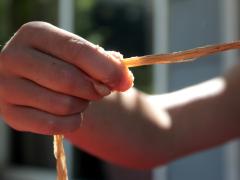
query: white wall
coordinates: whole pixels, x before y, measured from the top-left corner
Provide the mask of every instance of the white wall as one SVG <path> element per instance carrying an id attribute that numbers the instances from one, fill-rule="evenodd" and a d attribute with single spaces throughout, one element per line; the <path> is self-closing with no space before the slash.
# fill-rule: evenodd
<path id="1" fill-rule="evenodd" d="M 154 52 L 162 52 L 161 46 L 165 51 L 177 51 L 191 48 L 203 45 L 217 43 L 224 41 L 234 40 L 239 39 L 239 13 L 238 15 L 239 4 L 238 0 L 178 0 L 168 0 L 168 17 L 164 18 L 166 9 L 160 9 L 165 7 L 163 0 L 154 0 L 154 8 L 156 12 L 154 24 L 155 29 L 154 38 Z M 155 179 L 162 176 L 164 179 L 171 180 L 228 180 L 235 180 L 239 179 L 239 144 L 236 143 L 226 147 L 225 146 L 194 155 L 177 161 L 170 164 L 164 172 L 159 171 L 155 171 Z M 164 91 L 168 89 L 171 91 L 185 87 L 214 77 L 222 73 L 223 69 L 228 68 L 234 64 L 234 59 L 238 58 L 240 53 L 228 53 L 223 55 L 217 55 L 205 58 L 193 63 L 170 65 L 166 68 L 160 67 L 155 67 L 155 88 L 156 92 L 162 92 L 161 82 L 163 83 Z M 164 37 L 160 34 L 168 29 Z M 229 59 L 224 61 L 222 63 L 221 59 Z M 163 43 L 167 43 L 167 47 L 163 45 Z M 163 19 L 165 22 L 161 24 Z"/>

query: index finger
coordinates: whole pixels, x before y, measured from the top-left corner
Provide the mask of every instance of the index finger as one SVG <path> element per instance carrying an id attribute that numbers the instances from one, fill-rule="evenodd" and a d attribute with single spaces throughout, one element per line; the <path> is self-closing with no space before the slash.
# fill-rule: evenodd
<path id="1" fill-rule="evenodd" d="M 86 74 L 110 87 L 113 90 L 124 91 L 131 87 L 133 78 L 127 67 L 120 60 L 108 53 L 102 48 L 89 42 L 86 40 L 76 35 L 58 28 L 54 26 L 47 23 L 39 22 L 33 22 L 25 25 L 21 28 L 20 32 L 25 33 L 27 36 L 22 36 L 23 40 L 21 41 L 28 43 L 33 47 L 43 52 L 56 57 L 60 59 L 68 62 L 76 66 L 86 73 Z M 32 34 L 31 38 L 28 38 L 29 34 Z"/>

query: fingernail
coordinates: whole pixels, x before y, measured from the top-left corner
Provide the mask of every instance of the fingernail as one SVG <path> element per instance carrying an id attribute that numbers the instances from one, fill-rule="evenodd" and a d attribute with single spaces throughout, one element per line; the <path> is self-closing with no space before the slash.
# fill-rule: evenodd
<path id="1" fill-rule="evenodd" d="M 128 73 L 129 78 L 133 83 L 134 81 L 134 76 L 132 72 L 133 71 L 128 70 L 129 75 Z"/>
<path id="2" fill-rule="evenodd" d="M 106 96 L 110 94 L 111 92 L 111 91 L 108 87 L 104 85 L 99 83 L 93 82 L 94 87 L 98 94 L 102 96 Z"/>

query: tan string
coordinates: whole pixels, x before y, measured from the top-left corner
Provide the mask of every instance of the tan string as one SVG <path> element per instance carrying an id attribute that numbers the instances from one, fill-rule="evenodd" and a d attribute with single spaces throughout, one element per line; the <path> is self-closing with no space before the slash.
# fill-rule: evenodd
<path id="1" fill-rule="evenodd" d="M 240 47 L 240 41 L 236 41 L 234 42 L 226 43 L 214 45 L 210 45 L 196 48 L 184 51 L 170 53 L 162 54 L 150 55 L 138 57 L 135 57 L 125 58 L 123 62 L 128 67 L 132 67 L 148 65 L 157 64 L 162 64 L 177 63 L 191 61 L 196 60 L 196 59 L 204 56 L 213 55 L 213 54 L 233 49 L 239 49 Z"/>
<path id="2" fill-rule="evenodd" d="M 64 136 L 62 135 L 54 135 L 54 155 L 56 159 L 57 163 L 56 161 L 57 166 L 56 164 L 57 172 L 57 180 L 68 180 L 67 169 L 66 163 L 66 159 L 64 150 L 63 141 Z"/>
<path id="3" fill-rule="evenodd" d="M 68 180 L 68 175 L 66 162 L 66 158 L 64 148 L 63 142 L 64 136 L 62 135 L 55 135 L 54 134 L 53 139 L 54 155 L 56 159 L 57 176 L 57 180 Z M 84 117 L 84 113 L 83 112 L 79 115 L 81 115 L 80 123 L 80 127 L 82 127 Z"/>

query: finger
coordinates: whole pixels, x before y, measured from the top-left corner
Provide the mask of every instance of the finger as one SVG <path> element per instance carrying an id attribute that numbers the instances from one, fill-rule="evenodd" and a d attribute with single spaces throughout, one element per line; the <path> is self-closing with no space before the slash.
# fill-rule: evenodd
<path id="1" fill-rule="evenodd" d="M 83 71 L 93 78 L 109 86 L 114 90 L 124 91 L 132 86 L 132 75 L 120 60 L 111 55 L 98 46 L 94 45 L 80 37 L 73 34 L 60 29 L 49 24 L 40 22 L 41 23 L 34 23 L 26 24 L 22 29 L 22 33 L 28 34 L 33 34 L 31 38 L 25 38 L 24 41 L 31 44 L 33 47 L 51 55 L 75 65 L 82 69 Z"/>
<path id="2" fill-rule="evenodd" d="M 107 51 L 108 53 L 118 59 L 123 59 L 123 55 L 119 52 L 113 51 Z"/>
<path id="3" fill-rule="evenodd" d="M 90 100 L 95 100 L 100 98 L 103 96 L 110 94 L 110 90 L 106 87 L 102 87 L 106 90 L 104 92 L 100 90 L 93 85 L 98 83 L 91 79 L 77 67 L 56 58 L 40 52 L 36 50 L 27 48 L 24 49 L 19 47 L 14 47 L 14 53 L 8 56 L 8 59 L 1 62 L 6 70 L 19 76 L 22 76 L 35 82 L 47 88 L 51 89 L 55 91 Z"/>
<path id="4" fill-rule="evenodd" d="M 79 128 L 81 121 L 81 114 L 76 114 L 68 116 L 58 116 L 50 114 L 46 112 L 35 109 L 28 107 L 13 105 L 3 103 L 1 106 L 2 114 L 6 122 L 13 128 L 20 131 L 32 132 L 35 133 L 48 135 L 59 134 L 63 134 L 67 132 L 70 132 L 78 128 Z"/>
<path id="5" fill-rule="evenodd" d="M 88 101 L 82 99 L 51 91 L 25 79 L 13 78 L 7 78 L 0 81 L 1 83 L 0 91 L 0 95 L 3 101 L 13 104 L 17 105 L 21 105 L 31 107 L 54 114 L 59 115 L 68 115 L 77 113 L 82 112 L 86 109 L 88 105 Z"/>

